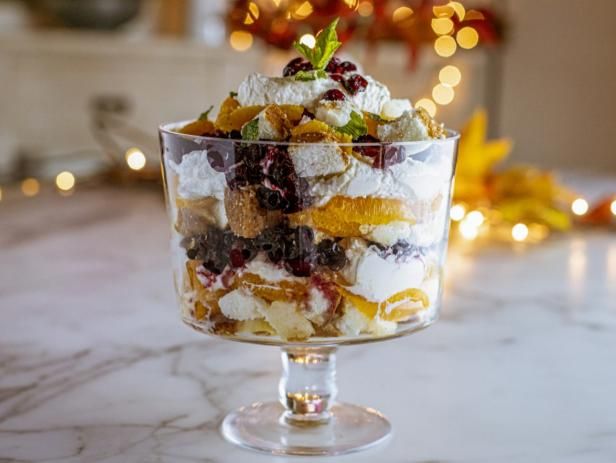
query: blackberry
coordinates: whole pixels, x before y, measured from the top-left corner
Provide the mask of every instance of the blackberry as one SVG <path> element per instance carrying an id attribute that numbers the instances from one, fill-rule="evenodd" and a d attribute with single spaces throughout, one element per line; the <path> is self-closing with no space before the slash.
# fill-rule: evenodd
<path id="1" fill-rule="evenodd" d="M 317 249 L 317 260 L 320 265 L 326 266 L 335 271 L 342 269 L 347 264 L 347 259 L 345 251 L 336 241 L 329 239 L 325 239 L 318 244 Z"/>
<path id="2" fill-rule="evenodd" d="M 403 162 L 405 158 L 404 147 L 389 145 L 384 148 L 384 152 L 382 157 L 376 158 L 373 166 L 378 168 L 385 169 L 393 165 Z"/>
<path id="3" fill-rule="evenodd" d="M 286 200 L 279 191 L 269 189 L 263 186 L 258 188 L 256 193 L 259 205 L 265 209 L 270 210 L 278 210 L 282 209 L 286 207 Z"/>

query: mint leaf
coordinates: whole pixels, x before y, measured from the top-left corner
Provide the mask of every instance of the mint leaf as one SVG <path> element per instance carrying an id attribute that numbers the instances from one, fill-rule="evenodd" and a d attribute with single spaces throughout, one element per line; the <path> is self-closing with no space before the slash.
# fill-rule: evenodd
<path id="1" fill-rule="evenodd" d="M 259 123 L 258 118 L 252 120 L 247 123 L 242 127 L 241 132 L 242 139 L 247 140 L 259 140 L 259 129 L 258 125 Z"/>
<path id="2" fill-rule="evenodd" d="M 362 135 L 366 135 L 368 130 L 364 119 L 362 115 L 354 111 L 351 114 L 350 121 L 344 126 L 335 128 L 338 131 L 347 134 L 351 135 L 353 139 L 355 139 Z"/>
<path id="3" fill-rule="evenodd" d="M 237 92 L 231 91 L 230 90 L 229 95 L 232 99 L 233 98 L 237 96 L 238 94 Z"/>
<path id="4" fill-rule="evenodd" d="M 313 70 L 311 71 L 298 71 L 295 75 L 295 80 L 302 81 L 310 81 L 315 80 L 319 78 L 327 78 L 327 73 L 322 70 Z"/>
<path id="5" fill-rule="evenodd" d="M 336 18 L 325 28 L 318 33 L 316 37 L 316 42 L 313 49 L 297 41 L 293 43 L 294 48 L 311 63 L 315 70 L 324 70 L 336 51 L 341 45 L 337 38 L 336 27 L 340 18 Z"/>
<path id="6" fill-rule="evenodd" d="M 213 106 L 210 106 L 209 109 L 199 115 L 198 120 L 208 120 L 209 113 L 213 110 Z"/>

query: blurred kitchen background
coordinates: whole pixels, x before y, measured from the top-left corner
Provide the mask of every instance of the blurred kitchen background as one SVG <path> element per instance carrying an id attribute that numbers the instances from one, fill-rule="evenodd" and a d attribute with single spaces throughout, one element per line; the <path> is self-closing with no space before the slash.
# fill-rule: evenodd
<path id="1" fill-rule="evenodd" d="M 459 2 L 432 0 L 249 0 L 0 0 L 0 186 L 28 179 L 22 193 L 35 195 L 41 182 L 54 182 L 59 172 L 70 172 L 57 184 L 70 192 L 76 182 L 102 174 L 119 181 L 137 181 L 157 177 L 157 127 L 160 122 L 194 118 L 211 104 L 218 104 L 253 69 L 276 75 L 295 53 L 288 46 L 296 36 L 306 41 L 334 16 L 341 16 L 340 36 L 348 42 L 342 52 L 358 60 L 366 72 L 389 85 L 393 94 L 425 107 L 448 125 L 459 130 L 477 107 L 488 109 L 491 136 L 508 136 L 516 143 L 511 160 L 564 170 L 616 171 L 616 152 L 608 137 L 616 131 L 616 83 L 616 28 L 612 26 L 614 0 L 492 0 L 466 0 Z"/>

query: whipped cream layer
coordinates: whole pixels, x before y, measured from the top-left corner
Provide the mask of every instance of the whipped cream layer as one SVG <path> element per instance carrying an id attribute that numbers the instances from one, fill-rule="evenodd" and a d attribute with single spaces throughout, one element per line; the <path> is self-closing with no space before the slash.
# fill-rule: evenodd
<path id="1" fill-rule="evenodd" d="M 391 99 L 390 93 L 386 86 L 368 76 L 364 76 L 368 83 L 366 89 L 354 95 L 349 94 L 340 83 L 329 78 L 322 78 L 309 81 L 296 80 L 295 77 L 270 77 L 257 73 L 252 73 L 239 85 L 237 98 L 242 106 L 277 104 L 286 104 L 301 105 L 313 109 L 327 90 L 336 89 L 343 91 L 357 109 L 379 114 L 383 105 Z"/>
<path id="2" fill-rule="evenodd" d="M 392 166 L 386 169 L 377 169 L 350 156 L 350 163 L 348 169 L 343 173 L 337 176 L 325 179 L 309 179 L 312 195 L 316 197 L 320 206 L 335 196 L 388 198 L 397 198 L 410 201 L 433 199 L 447 189 L 452 172 L 451 161 L 443 157 L 432 157 L 427 162 L 417 161 L 410 157 L 401 163 Z"/>
<path id="3" fill-rule="evenodd" d="M 178 175 L 178 186 L 177 191 L 179 196 L 188 199 L 194 199 L 206 197 L 213 197 L 219 200 L 224 200 L 224 193 L 226 186 L 226 181 L 224 173 L 215 171 L 210 165 L 207 158 L 207 151 L 195 151 L 185 154 L 179 164 L 171 160 L 167 160 L 169 168 Z"/>

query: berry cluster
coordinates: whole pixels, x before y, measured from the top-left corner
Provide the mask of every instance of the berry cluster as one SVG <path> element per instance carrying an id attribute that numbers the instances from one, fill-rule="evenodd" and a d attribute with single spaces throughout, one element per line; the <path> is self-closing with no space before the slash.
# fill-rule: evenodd
<path id="1" fill-rule="evenodd" d="M 304 179 L 297 176 L 292 162 L 285 146 L 271 144 L 241 143 L 228 142 L 210 143 L 207 147 L 207 159 L 213 170 L 224 173 L 229 188 L 233 190 L 250 185 L 258 185 L 257 195 L 260 205 L 267 210 L 280 210 L 286 214 L 297 212 L 310 205 L 309 183 Z"/>
<path id="2" fill-rule="evenodd" d="M 285 222 L 268 229 L 255 239 L 247 239 L 236 236 L 229 230 L 209 228 L 206 233 L 183 239 L 182 246 L 186 249 L 187 257 L 203 261 L 203 266 L 209 271 L 218 275 L 222 273 L 227 265 L 233 268 L 240 268 L 253 259 L 260 252 L 264 252 L 272 263 L 283 265 L 286 270 L 296 276 L 305 277 L 310 276 L 317 266 L 324 266 L 336 271 L 344 267 L 347 262 L 345 251 L 336 240 L 326 239 L 315 245 L 313 231 L 309 227 L 301 226 L 294 228 L 289 227 Z"/>
<path id="3" fill-rule="evenodd" d="M 393 165 L 401 163 L 405 160 L 405 151 L 403 146 L 387 145 L 378 145 L 373 146 L 358 146 L 354 149 L 365 157 L 372 160 L 372 165 L 374 168 L 385 169 Z M 380 140 L 370 135 L 363 135 L 354 140 L 358 143 L 379 143 Z"/>
<path id="4" fill-rule="evenodd" d="M 332 57 L 324 70 L 329 74 L 330 78 L 342 84 L 350 94 L 354 95 L 365 90 L 368 84 L 367 80 L 362 76 L 356 73 L 357 67 L 354 63 L 347 61 L 342 61 L 336 57 Z M 287 77 L 296 75 L 299 71 L 309 71 L 313 70 L 312 64 L 299 56 L 290 61 L 283 69 L 283 76 Z M 353 73 L 352 75 L 348 76 L 349 73 Z"/>
<path id="5" fill-rule="evenodd" d="M 417 246 L 406 241 L 399 241 L 388 247 L 375 243 L 373 243 L 378 249 L 380 255 L 384 258 L 394 255 L 397 261 L 405 261 L 411 258 L 417 258 L 423 255 L 424 250 Z"/>

